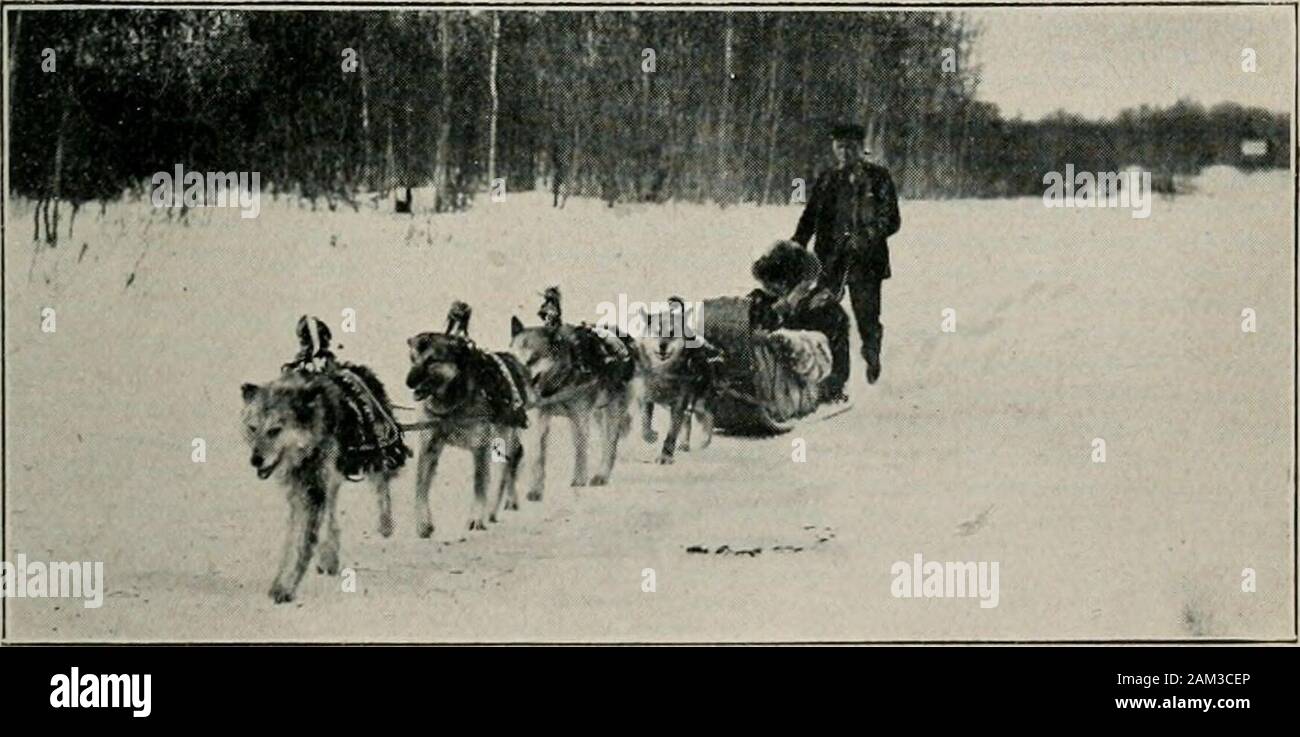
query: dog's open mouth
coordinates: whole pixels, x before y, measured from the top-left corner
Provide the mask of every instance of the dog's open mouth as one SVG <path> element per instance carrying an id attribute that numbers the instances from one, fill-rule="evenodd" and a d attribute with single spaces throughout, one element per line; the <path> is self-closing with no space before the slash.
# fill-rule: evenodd
<path id="1" fill-rule="evenodd" d="M 270 477 L 280 463 L 280 459 L 278 457 L 276 461 L 268 465 L 257 468 L 257 475 L 259 479 L 264 480 Z"/>

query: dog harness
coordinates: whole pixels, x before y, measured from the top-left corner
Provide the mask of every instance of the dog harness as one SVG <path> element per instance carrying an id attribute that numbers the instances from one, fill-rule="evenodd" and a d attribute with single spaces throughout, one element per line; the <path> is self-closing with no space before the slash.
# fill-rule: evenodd
<path id="1" fill-rule="evenodd" d="M 501 355 L 494 352 L 491 356 L 510 388 L 512 400 L 512 408 L 518 410 L 524 408 L 525 400 L 521 393 L 519 385 L 519 377 L 512 373 Z"/>
<path id="2" fill-rule="evenodd" d="M 494 353 L 479 349 L 466 333 L 469 312 L 466 306 L 462 321 L 455 322 L 444 335 L 452 340 L 445 348 L 445 357 L 456 364 L 461 370 L 473 376 L 479 398 L 488 405 L 490 418 L 495 422 L 521 428 L 527 427 L 525 386 L 527 382 L 526 374 L 513 356 L 507 353 Z M 440 419 L 429 423 L 414 423 L 397 426 L 402 430 L 427 429 L 445 420 Z M 459 419 L 471 419 L 464 415 Z"/>
<path id="3" fill-rule="evenodd" d="M 401 428 L 393 416 L 386 397 L 378 396 L 367 380 L 368 370 L 337 360 L 330 349 L 331 335 L 327 326 L 315 316 L 304 315 L 299 319 L 296 330 L 300 348 L 294 360 L 281 367 L 284 373 L 296 373 L 312 381 L 327 381 L 337 389 L 342 400 L 339 407 L 342 416 L 335 417 L 341 450 L 336 464 L 343 474 L 354 481 L 368 472 L 391 471 L 400 468 L 412 453 L 403 442 Z M 377 380 L 372 377 L 381 396 L 383 391 Z"/>
<path id="4" fill-rule="evenodd" d="M 341 391 L 344 398 L 343 417 L 339 418 L 341 446 L 338 464 L 340 471 L 353 480 L 369 471 L 391 471 L 401 467 L 412 452 L 404 443 L 400 428 L 384 401 L 377 397 L 361 376 L 345 363 L 318 375 L 333 382 Z"/>

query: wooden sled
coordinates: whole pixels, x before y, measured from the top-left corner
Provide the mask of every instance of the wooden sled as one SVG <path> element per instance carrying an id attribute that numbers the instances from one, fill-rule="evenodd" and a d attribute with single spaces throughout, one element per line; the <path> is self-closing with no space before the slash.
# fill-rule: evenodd
<path id="1" fill-rule="evenodd" d="M 797 374 L 790 370 L 765 341 L 763 332 L 753 327 L 750 320 L 751 301 L 744 297 L 721 297 L 704 301 L 700 328 L 704 337 L 723 352 L 722 360 L 715 370 L 718 391 L 712 403 L 715 428 L 721 433 L 735 435 L 775 435 L 787 432 L 800 423 L 839 415 L 851 408 L 849 403 L 819 405 L 818 385 L 807 383 Z"/>

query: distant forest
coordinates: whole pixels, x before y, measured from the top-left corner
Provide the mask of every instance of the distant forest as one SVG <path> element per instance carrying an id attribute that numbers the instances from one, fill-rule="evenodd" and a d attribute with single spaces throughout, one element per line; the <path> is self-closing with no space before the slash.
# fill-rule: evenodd
<path id="1" fill-rule="evenodd" d="M 568 194 L 622 201 L 788 202 L 793 178 L 810 179 L 826 160 L 828 127 L 843 120 L 866 126 L 873 158 L 890 167 L 905 198 L 1041 195 L 1043 173 L 1071 163 L 1081 170 L 1114 170 L 1134 164 L 1171 176 L 1214 164 L 1287 167 L 1290 123 L 1286 114 L 1225 104 L 1208 109 L 1192 102 L 1126 111 L 1113 119 L 1095 121 L 1062 112 L 1039 121 L 1005 120 L 995 106 L 975 100 L 980 71 L 967 63 L 979 32 L 961 13 L 905 13 L 406 11 L 115 10 L 10 11 L 8 61 L 11 102 L 11 192 L 54 206 L 118 198 L 126 190 L 144 191 L 157 170 L 259 171 L 264 187 L 331 207 L 357 206 L 362 195 L 404 197 L 406 188 L 425 188 L 416 211 L 458 210 L 499 176 L 511 191 L 558 187 Z M 1240 144 L 1246 139 L 1268 142 L 1264 155 L 1244 161 Z"/>

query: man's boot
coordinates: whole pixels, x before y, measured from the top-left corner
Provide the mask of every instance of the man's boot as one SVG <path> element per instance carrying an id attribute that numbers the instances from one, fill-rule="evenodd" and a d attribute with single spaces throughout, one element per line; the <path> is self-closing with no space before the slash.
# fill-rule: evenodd
<path id="1" fill-rule="evenodd" d="M 878 379 L 882 369 L 880 357 L 881 345 L 883 337 L 883 325 L 877 324 L 865 337 L 863 352 L 864 357 L 867 363 L 867 380 L 869 384 L 874 384 Z"/>

